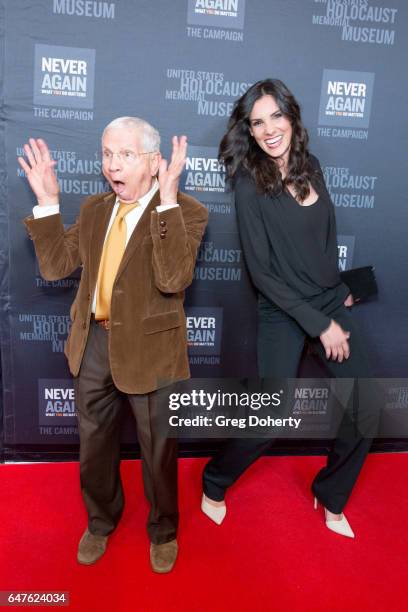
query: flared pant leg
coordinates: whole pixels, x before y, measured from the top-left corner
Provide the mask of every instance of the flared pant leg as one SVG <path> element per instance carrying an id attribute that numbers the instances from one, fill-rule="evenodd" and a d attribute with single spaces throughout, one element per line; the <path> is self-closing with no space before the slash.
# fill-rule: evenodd
<path id="1" fill-rule="evenodd" d="M 380 399 L 375 396 L 374 386 L 355 381 L 354 388 L 345 407 L 336 438 L 332 443 L 328 456 L 326 467 L 319 472 L 313 481 L 312 490 L 318 498 L 331 512 L 340 513 L 349 497 L 368 453 L 378 425 Z M 304 346 L 305 334 L 298 324 L 283 312 L 273 311 L 259 316 L 258 341 L 258 360 L 260 376 L 268 378 L 296 378 L 301 354 Z M 269 439 L 229 439 L 217 455 L 209 461 L 205 468 L 203 476 L 203 492 L 212 499 L 219 501 L 223 499 L 226 491 L 242 474 L 246 469 L 270 447 L 273 441 Z M 326 359 L 323 347 L 319 339 L 314 342 L 320 358 L 332 377 L 371 379 L 372 373 L 367 354 L 361 334 L 345 306 L 339 306 L 329 314 L 335 320 L 346 330 L 351 332 L 350 341 L 350 358 L 340 363 Z"/>

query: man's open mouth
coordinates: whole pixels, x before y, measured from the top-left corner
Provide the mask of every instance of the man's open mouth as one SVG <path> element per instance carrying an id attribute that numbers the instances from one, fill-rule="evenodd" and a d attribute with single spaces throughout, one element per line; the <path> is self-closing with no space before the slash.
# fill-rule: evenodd
<path id="1" fill-rule="evenodd" d="M 122 181 L 113 180 L 112 183 L 113 188 L 116 193 L 120 193 L 124 189 L 125 185 L 126 184 Z"/>

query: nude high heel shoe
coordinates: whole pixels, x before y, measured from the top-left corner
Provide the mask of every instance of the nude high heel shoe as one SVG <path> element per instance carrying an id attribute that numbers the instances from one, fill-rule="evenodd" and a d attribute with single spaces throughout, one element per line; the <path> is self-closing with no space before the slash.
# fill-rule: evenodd
<path id="1" fill-rule="evenodd" d="M 327 528 L 340 535 L 351 538 L 355 538 L 355 534 L 354 534 L 348 521 L 343 512 L 341 520 L 329 520 L 327 517 L 327 510 L 328 509 L 324 508 L 325 516 L 325 523 Z M 316 497 L 314 497 L 314 509 L 317 510 L 318 505 L 318 501 Z"/>
<path id="2" fill-rule="evenodd" d="M 207 501 L 208 498 L 203 493 L 201 505 L 201 510 L 213 521 L 218 525 L 221 525 L 226 515 L 226 507 L 225 503 L 221 506 L 214 506 Z"/>

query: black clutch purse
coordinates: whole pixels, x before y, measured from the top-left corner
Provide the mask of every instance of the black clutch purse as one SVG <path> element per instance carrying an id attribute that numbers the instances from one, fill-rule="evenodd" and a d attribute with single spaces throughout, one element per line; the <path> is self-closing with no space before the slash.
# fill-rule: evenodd
<path id="1" fill-rule="evenodd" d="M 364 301 L 378 294 L 378 288 L 373 266 L 365 266 L 341 272 L 340 275 L 341 279 L 349 288 L 355 302 L 359 302 Z"/>

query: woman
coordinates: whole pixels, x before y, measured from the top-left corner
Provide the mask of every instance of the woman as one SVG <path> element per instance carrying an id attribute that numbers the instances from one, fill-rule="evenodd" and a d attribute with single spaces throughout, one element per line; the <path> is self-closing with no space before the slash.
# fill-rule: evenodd
<path id="1" fill-rule="evenodd" d="M 255 83 L 236 103 L 226 133 L 221 142 L 219 156 L 233 182 L 239 231 L 249 273 L 258 292 L 258 367 L 260 377 L 295 378 L 306 337 L 316 339 L 318 352 L 333 377 L 372 377 L 364 345 L 359 332 L 346 307 L 353 305 L 352 297 L 340 278 L 337 263 L 336 227 L 334 212 L 318 160 L 309 153 L 307 132 L 302 124 L 299 105 L 282 81 L 269 79 Z M 343 511 L 370 447 L 371 437 L 361 434 L 347 409 L 325 467 L 316 476 L 312 485 L 316 505 L 318 499 L 325 508 L 326 524 L 331 530 L 349 537 L 354 535 Z M 209 461 L 204 471 L 202 510 L 219 525 L 227 513 L 224 498 L 226 490 L 264 451 L 271 440 L 231 439 L 219 455 Z M 366 417 L 365 425 L 372 436 L 375 426 L 375 415 Z"/>

